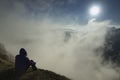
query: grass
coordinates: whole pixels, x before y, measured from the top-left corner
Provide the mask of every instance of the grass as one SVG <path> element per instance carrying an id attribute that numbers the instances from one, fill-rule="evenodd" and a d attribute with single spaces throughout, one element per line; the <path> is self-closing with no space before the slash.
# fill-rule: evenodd
<path id="1" fill-rule="evenodd" d="M 9 69 L 5 70 L 4 70 L 0 72 L 0 80 L 71 80 L 67 78 L 67 77 L 59 75 L 53 72 L 47 70 L 39 69 L 35 71 L 28 71 L 24 74 L 22 76 L 18 76 L 15 72 L 14 68 Z"/>

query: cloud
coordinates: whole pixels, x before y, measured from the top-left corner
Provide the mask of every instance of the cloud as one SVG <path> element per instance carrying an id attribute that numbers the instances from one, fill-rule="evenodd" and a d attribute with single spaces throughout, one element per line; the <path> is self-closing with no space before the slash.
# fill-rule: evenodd
<path id="1" fill-rule="evenodd" d="M 101 56 L 104 52 L 100 48 L 104 48 L 105 38 L 107 32 L 107 28 L 111 25 L 109 21 L 98 22 L 94 21 L 90 21 L 85 25 L 81 25 L 73 20 L 69 19 L 70 23 L 69 24 L 65 22 L 66 18 L 64 21 L 60 22 L 56 20 L 57 21 L 55 21 L 49 17 L 43 16 L 42 17 L 44 18 L 40 18 L 32 17 L 28 14 L 29 12 L 24 6 L 25 5 L 18 2 L 14 4 L 19 7 L 17 7 L 12 11 L 8 11 L 4 8 L 5 11 L 2 13 L 6 13 L 0 15 L 0 42 L 4 44 L 5 45 L 7 50 L 14 55 L 14 56 L 18 54 L 20 48 L 23 47 L 28 51 L 28 56 L 32 59 L 36 61 L 39 68 L 42 68 L 54 71 L 76 80 L 109 80 L 118 79 L 119 75 L 116 71 L 116 70 L 111 67 L 112 66 L 111 64 L 107 64 L 105 65 L 101 64 L 102 59 Z"/>

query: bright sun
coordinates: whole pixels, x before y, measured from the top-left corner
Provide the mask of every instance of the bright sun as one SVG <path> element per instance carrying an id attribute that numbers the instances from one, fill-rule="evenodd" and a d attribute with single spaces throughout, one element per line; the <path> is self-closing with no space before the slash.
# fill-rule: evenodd
<path id="1" fill-rule="evenodd" d="M 90 14 L 94 16 L 98 15 L 100 12 L 100 8 L 98 6 L 94 6 L 90 8 Z"/>

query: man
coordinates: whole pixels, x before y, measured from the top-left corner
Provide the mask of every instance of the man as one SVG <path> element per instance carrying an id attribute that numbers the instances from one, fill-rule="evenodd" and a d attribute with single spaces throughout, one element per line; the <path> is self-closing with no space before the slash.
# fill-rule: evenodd
<path id="1" fill-rule="evenodd" d="M 16 55 L 15 60 L 15 69 L 17 73 L 21 75 L 26 72 L 29 67 L 30 67 L 31 65 L 33 70 L 37 70 L 37 67 L 35 66 L 36 64 L 33 60 L 29 60 L 28 56 L 27 58 L 27 53 L 25 49 L 23 48 L 21 48 L 19 52 L 19 55 Z"/>

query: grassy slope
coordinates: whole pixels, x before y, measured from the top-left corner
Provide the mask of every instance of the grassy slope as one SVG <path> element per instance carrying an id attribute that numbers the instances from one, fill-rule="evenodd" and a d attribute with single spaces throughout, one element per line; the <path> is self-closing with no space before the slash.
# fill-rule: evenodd
<path id="1" fill-rule="evenodd" d="M 47 70 L 39 69 L 35 71 L 31 71 L 31 69 L 30 69 L 23 75 L 19 77 L 17 76 L 13 67 L 14 67 L 14 64 L 11 62 L 7 60 L 9 59 L 1 58 L 0 56 L 0 80 L 71 80 L 69 79 L 64 76 L 59 75 L 53 72 Z M 1 57 L 1 53 L 0 55 Z M 5 58 L 5 55 L 4 56 Z"/>

